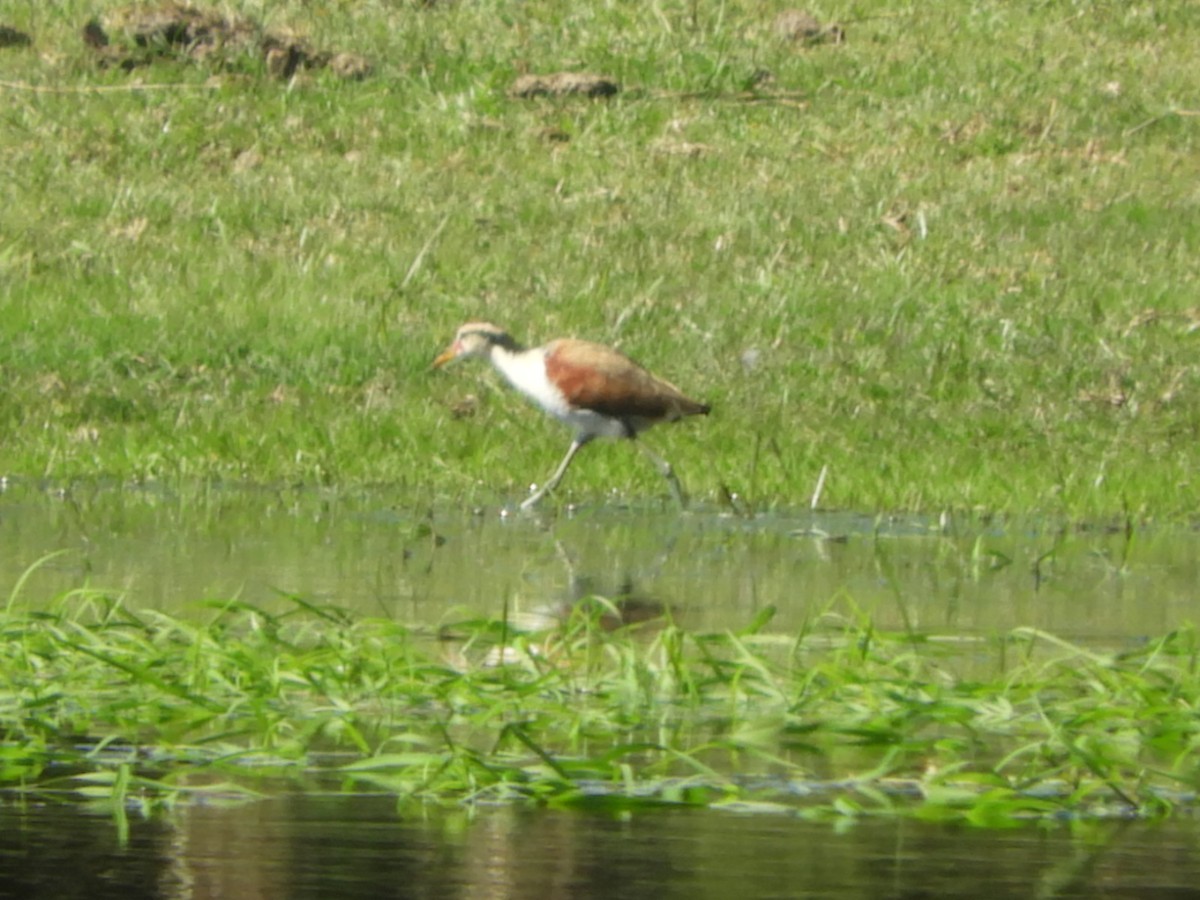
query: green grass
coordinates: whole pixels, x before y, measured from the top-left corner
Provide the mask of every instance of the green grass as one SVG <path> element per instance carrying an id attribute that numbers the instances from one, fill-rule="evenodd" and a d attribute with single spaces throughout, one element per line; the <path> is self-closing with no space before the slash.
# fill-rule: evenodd
<path id="1" fill-rule="evenodd" d="M 667 621 L 613 632 L 600 626 L 608 602 L 596 597 L 549 631 L 526 632 L 502 621 L 448 622 L 432 634 L 295 599 L 291 610 L 276 615 L 233 601 L 211 604 L 208 614 L 185 619 L 130 609 L 100 594 L 79 590 L 34 613 L 14 594 L 0 620 L 0 667 L 6 687 L 0 700 L 0 789 L 39 796 L 89 799 L 112 809 L 119 819 L 203 794 L 218 802 L 298 787 L 389 792 L 402 804 L 504 802 L 615 810 L 687 805 L 824 817 L 907 815 L 993 827 L 1060 817 L 1160 817 L 1195 807 L 1199 690 L 1196 633 L 1178 630 L 1123 653 L 1092 651 L 1025 628 L 991 642 L 948 641 L 927 633 L 887 634 L 829 611 L 796 636 L 771 633 L 769 609 L 740 632 L 688 632 Z"/>
<path id="2" fill-rule="evenodd" d="M 0 311 L 6 325 L 0 347 L 0 473 L 66 479 L 91 476 L 410 486 L 418 498 L 518 492 L 550 471 L 568 438 L 482 371 L 429 374 L 428 363 L 466 318 L 492 318 L 533 342 L 567 333 L 612 342 L 715 407 L 714 417 L 651 435 L 699 499 L 736 493 L 758 508 L 806 503 L 825 465 L 824 505 L 876 510 L 969 508 L 1089 516 L 1192 517 L 1198 505 L 1198 336 L 1196 47 L 1200 8 L 1100 2 L 910 4 L 870 0 L 815 10 L 846 25 L 848 43 L 797 50 L 770 37 L 771 7 L 753 2 L 620 4 L 323 2 L 272 4 L 266 22 L 303 29 L 317 45 L 363 52 L 377 63 L 371 79 L 345 83 L 323 72 L 281 83 L 251 60 L 227 69 L 169 60 L 131 73 L 96 67 L 78 37 L 79 26 L 106 2 L 11 5 L 6 23 L 32 32 L 33 47 L 0 50 Z M 633 453 L 590 447 L 563 486 L 567 497 L 661 493 L 656 474 Z M 625 90 L 611 101 L 510 101 L 504 91 L 517 73 L 571 68 L 613 75 Z M 475 416 L 456 420 L 450 410 L 470 393 L 480 398 Z M 775 76 L 755 97 L 743 92 L 759 68 Z M 263 4 L 228 4 L 260 17 Z"/>

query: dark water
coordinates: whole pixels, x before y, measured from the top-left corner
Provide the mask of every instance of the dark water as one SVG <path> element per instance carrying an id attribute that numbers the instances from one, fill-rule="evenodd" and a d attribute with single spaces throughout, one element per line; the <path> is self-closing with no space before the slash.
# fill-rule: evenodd
<path id="1" fill-rule="evenodd" d="M 1200 896 L 1200 827 L 1191 820 L 1155 825 L 1109 823 L 989 832 L 900 821 L 867 821 L 841 828 L 777 816 L 743 816 L 717 811 L 668 811 L 619 819 L 575 813 L 498 808 L 469 813 L 398 816 L 394 802 L 386 798 L 296 795 L 228 809 L 193 806 L 149 822 L 134 822 L 128 845 L 119 847 L 111 821 L 56 806 L 0 809 L 0 897 L 9 898 L 488 898 L 912 898 L 937 897 L 1044 898 L 1143 898 Z"/>
<path id="2" fill-rule="evenodd" d="M 9 483 L 0 492 L 0 591 L 32 609 L 83 587 L 119 596 L 129 605 L 186 615 L 211 598 L 277 605 L 283 592 L 423 625 L 469 615 L 553 616 L 581 596 L 596 592 L 650 612 L 667 609 L 687 628 L 738 628 L 769 605 L 779 609 L 772 628 L 783 632 L 817 616 L 869 614 L 880 627 L 986 636 L 1029 625 L 1088 643 L 1128 644 L 1195 620 L 1200 609 L 1200 546 L 1194 532 L 943 519 L 878 519 L 847 514 L 741 517 L 718 511 L 601 508 L 543 517 L 501 517 L 495 505 L 479 511 L 420 507 L 381 492 L 347 493 L 80 485 L 64 490 Z M 292 794 L 242 806 L 191 805 L 147 821 L 132 819 L 128 844 L 120 846 L 112 819 L 69 805 L 24 805 L 0 795 L 0 897 L 177 897 L 200 898 L 378 897 L 1200 897 L 1200 827 L 1188 817 L 1161 824 L 1103 822 L 980 831 L 901 821 L 811 823 L 783 815 L 745 815 L 723 810 L 643 812 L 629 818 L 514 808 L 400 814 L 391 798 Z"/>

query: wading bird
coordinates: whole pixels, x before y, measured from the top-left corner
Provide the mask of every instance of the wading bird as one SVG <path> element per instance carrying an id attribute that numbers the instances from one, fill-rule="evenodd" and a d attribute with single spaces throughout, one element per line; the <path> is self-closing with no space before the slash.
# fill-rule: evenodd
<path id="1" fill-rule="evenodd" d="M 548 481 L 521 503 L 521 509 L 531 508 L 558 485 L 578 451 L 596 437 L 633 439 L 644 430 L 660 422 L 671 422 L 687 416 L 708 414 L 710 406 L 688 398 L 673 385 L 658 378 L 617 350 L 595 343 L 572 339 L 557 339 L 539 347 L 524 348 L 505 331 L 494 324 L 474 322 L 460 327 L 451 345 L 432 362 L 435 369 L 457 359 L 475 357 L 487 358 L 510 384 L 551 415 L 574 428 L 576 434 L 563 460 Z M 639 444 L 669 483 L 674 496 L 683 505 L 683 493 L 669 463 Z"/>

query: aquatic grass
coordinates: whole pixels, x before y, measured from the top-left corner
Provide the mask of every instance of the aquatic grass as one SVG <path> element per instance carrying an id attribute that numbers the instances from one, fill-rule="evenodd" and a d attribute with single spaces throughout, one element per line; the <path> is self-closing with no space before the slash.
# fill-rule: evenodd
<path id="1" fill-rule="evenodd" d="M 523 802 L 616 811 L 675 804 L 782 810 L 805 816 L 913 815 L 993 826 L 1046 817 L 1159 816 L 1196 805 L 1200 732 L 1196 634 L 1183 628 L 1121 653 L 1082 647 L 1024 628 L 990 641 L 981 675 L 979 641 L 959 643 L 917 633 L 886 634 L 856 620 L 826 616 L 799 636 L 772 634 L 762 616 L 743 633 L 692 633 L 667 622 L 612 631 L 607 600 L 584 605 L 557 627 L 531 632 L 502 621 L 452 623 L 434 633 L 303 601 L 273 614 L 241 602 L 213 604 L 206 614 L 185 619 L 127 609 L 118 599 L 78 590 L 40 613 L 10 607 L 0 625 L 0 785 L 9 790 L 107 800 L 143 812 L 200 794 L 228 801 L 299 785 L 394 793 L 399 803 Z"/>

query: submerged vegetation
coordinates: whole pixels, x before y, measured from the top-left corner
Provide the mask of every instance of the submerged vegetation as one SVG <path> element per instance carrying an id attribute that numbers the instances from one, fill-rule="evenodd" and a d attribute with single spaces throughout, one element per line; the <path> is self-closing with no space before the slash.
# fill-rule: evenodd
<path id="1" fill-rule="evenodd" d="M 1200 689 L 1195 632 L 1175 631 L 1124 652 L 1098 652 L 1023 628 L 994 641 L 945 641 L 932 634 L 885 634 L 830 611 L 797 635 L 772 634 L 769 610 L 740 632 L 688 633 L 666 620 L 615 630 L 601 626 L 619 610 L 595 597 L 551 630 L 526 633 L 503 621 L 456 622 L 430 633 L 289 598 L 290 612 L 271 613 L 231 600 L 189 620 L 130 608 L 100 595 L 79 591 L 38 612 L 11 601 L 0 620 L 0 669 L 6 688 L 0 713 L 0 784 L 39 797 L 83 796 L 108 805 L 118 819 L 199 793 L 216 802 L 297 785 L 392 793 L 400 804 L 515 802 L 637 812 L 667 803 L 833 817 L 907 815 L 993 826 L 1046 817 L 1159 816 L 1196 805 Z"/>
<path id="2" fill-rule="evenodd" d="M 221 17 L 308 36 L 302 45 L 358 54 L 371 63 L 360 81 L 247 53 L 240 61 L 155 47 L 142 66 L 106 65 L 80 33 L 86 22 L 129 5 L 125 0 L 7 4 L 4 25 L 26 38 L 0 50 L 0 291 L 6 338 L 0 344 L 0 475 L 402 485 L 425 497 L 519 492 L 556 458 L 563 437 L 490 380 L 432 378 L 428 363 L 462 321 L 486 317 L 536 341 L 569 334 L 615 344 L 714 405 L 705 427 L 655 435 L 698 500 L 734 495 L 756 508 L 807 503 L 820 483 L 825 506 L 869 510 L 962 509 L 1187 519 L 1198 509 L 1200 393 L 1196 191 L 1199 6 L 1185 3 L 1043 2 L 902 3 L 874 0 L 816 8 L 824 27 L 782 33 L 775 6 L 754 2 L 563 3 L 556 0 L 220 2 Z M 654 473 L 613 447 L 573 472 L 574 497 L 659 492 Z M 613 86 L 606 94 L 516 90 L 519 75 L 557 77 L 591 71 Z"/>

